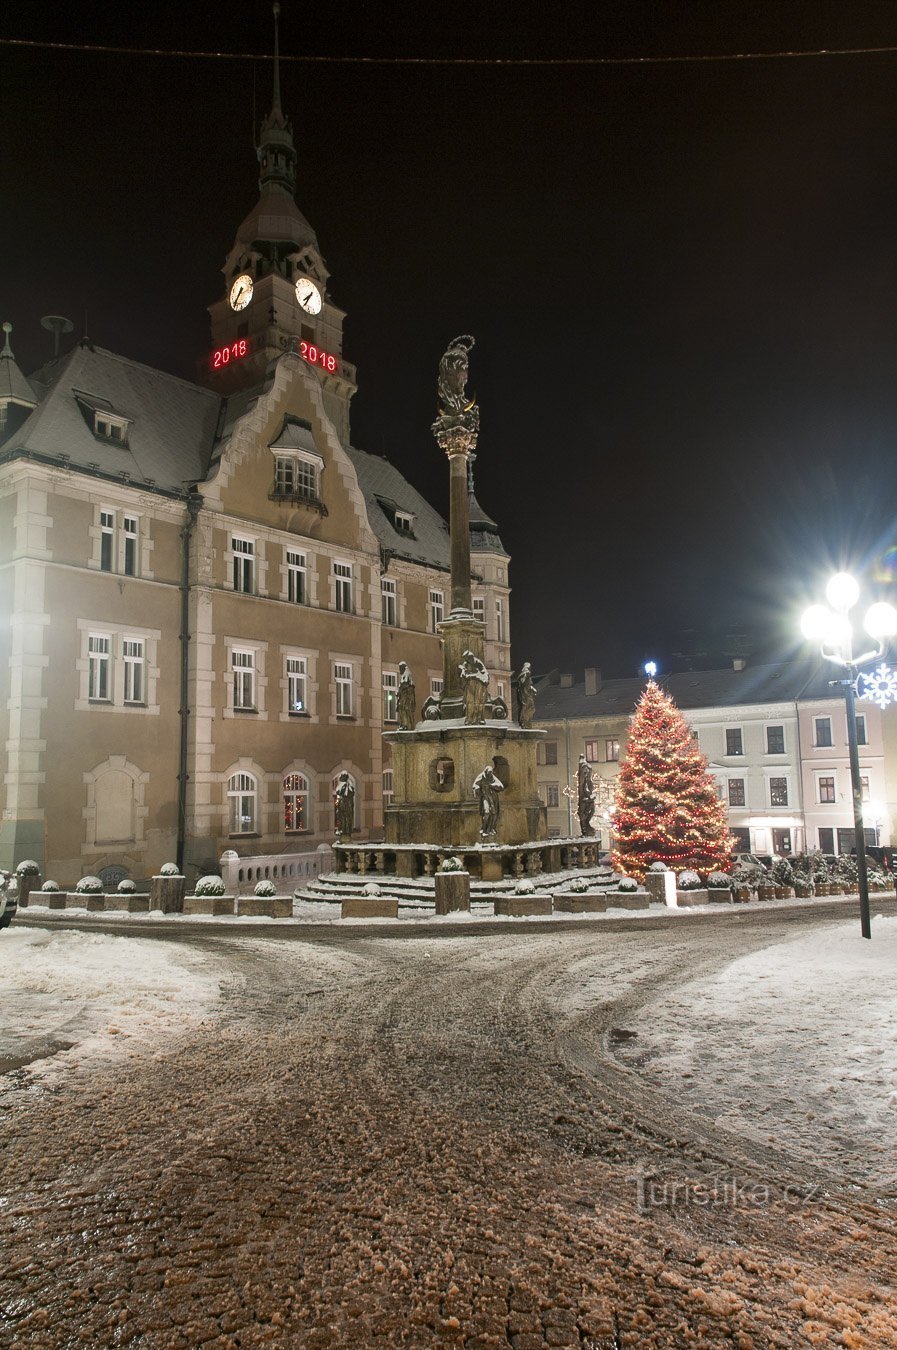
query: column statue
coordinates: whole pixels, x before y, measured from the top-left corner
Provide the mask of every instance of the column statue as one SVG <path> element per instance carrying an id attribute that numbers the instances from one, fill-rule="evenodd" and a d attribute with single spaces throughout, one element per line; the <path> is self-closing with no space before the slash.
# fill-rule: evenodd
<path id="1" fill-rule="evenodd" d="M 412 730 L 416 724 L 417 717 L 415 687 L 409 667 L 404 661 L 399 661 L 399 679 L 397 701 L 397 714 L 400 728 L 404 730 Z"/>
<path id="2" fill-rule="evenodd" d="M 340 772 L 334 795 L 335 818 L 337 838 L 342 841 L 351 837 L 354 828 L 355 810 L 355 790 L 348 772 L 344 770 Z"/>
<path id="3" fill-rule="evenodd" d="M 515 686 L 517 697 L 518 722 L 522 728 L 527 729 L 532 727 L 535 712 L 536 700 L 536 691 L 531 675 L 531 667 L 529 662 L 525 662 L 515 680 Z"/>
<path id="4" fill-rule="evenodd" d="M 578 805 L 578 814 L 582 836 L 594 836 L 594 830 L 591 823 L 595 808 L 596 796 L 591 769 L 585 758 L 584 754 L 580 754 L 577 770 Z"/>
<path id="5" fill-rule="evenodd" d="M 483 661 L 470 651 L 466 650 L 458 667 L 461 679 L 465 708 L 465 725 L 480 725 L 485 723 L 489 676 Z"/>
<path id="6" fill-rule="evenodd" d="M 504 790 L 504 784 L 497 778 L 492 767 L 488 764 L 473 782 L 473 791 L 479 802 L 481 821 L 481 837 L 485 839 L 496 836 L 500 809 L 500 792 Z"/>

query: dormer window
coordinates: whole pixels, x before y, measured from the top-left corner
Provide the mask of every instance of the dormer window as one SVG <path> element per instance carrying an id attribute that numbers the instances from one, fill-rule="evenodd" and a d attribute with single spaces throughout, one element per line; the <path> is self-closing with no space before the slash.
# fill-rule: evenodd
<path id="1" fill-rule="evenodd" d="M 94 434 L 104 439 L 117 442 L 121 444 L 127 444 L 128 434 L 128 420 L 108 412 L 97 410 L 94 416 Z"/>
<path id="2" fill-rule="evenodd" d="M 274 459 L 274 485 L 270 495 L 273 500 L 298 503 L 311 506 L 320 512 L 326 514 L 321 498 L 321 477 L 324 466 L 323 457 L 317 452 L 309 423 L 297 418 L 287 418 L 278 436 L 270 446 Z"/>
<path id="3" fill-rule="evenodd" d="M 395 512 L 394 527 L 398 533 L 405 534 L 409 536 L 413 536 L 414 516 L 410 513 L 398 510 Z"/>
<path id="4" fill-rule="evenodd" d="M 289 497 L 297 497 L 307 500 L 318 498 L 318 469 L 316 463 L 293 456 L 277 455 L 275 462 L 275 492 L 278 496 Z"/>
<path id="5" fill-rule="evenodd" d="M 377 497 L 378 504 L 389 521 L 396 533 L 411 539 L 415 539 L 415 514 L 404 509 L 398 507 L 394 501 L 381 497 Z"/>

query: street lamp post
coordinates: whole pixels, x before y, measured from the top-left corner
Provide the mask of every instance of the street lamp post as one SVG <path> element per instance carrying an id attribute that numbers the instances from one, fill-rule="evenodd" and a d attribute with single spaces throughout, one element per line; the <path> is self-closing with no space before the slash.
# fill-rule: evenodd
<path id="1" fill-rule="evenodd" d="M 865 617 L 865 631 L 877 644 L 875 648 L 857 655 L 853 654 L 853 628 L 848 613 L 859 600 L 859 586 L 851 575 L 841 572 L 831 578 L 826 589 L 827 605 L 812 605 L 803 615 L 801 625 L 805 638 L 820 641 L 822 657 L 847 670 L 847 677 L 831 683 L 844 689 L 846 711 L 862 936 L 871 939 L 871 929 L 862 796 L 855 705 L 860 667 L 883 656 L 886 639 L 897 633 L 897 611 L 889 604 L 882 602 L 872 605 Z"/>

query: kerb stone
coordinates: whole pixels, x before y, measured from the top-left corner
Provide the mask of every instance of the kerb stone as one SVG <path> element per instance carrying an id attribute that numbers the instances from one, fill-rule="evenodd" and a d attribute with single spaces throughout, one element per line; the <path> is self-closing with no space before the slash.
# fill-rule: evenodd
<path id="1" fill-rule="evenodd" d="M 435 911 L 438 916 L 457 911 L 470 911 L 470 874 L 464 871 L 460 872 L 436 872 L 435 877 Z"/>

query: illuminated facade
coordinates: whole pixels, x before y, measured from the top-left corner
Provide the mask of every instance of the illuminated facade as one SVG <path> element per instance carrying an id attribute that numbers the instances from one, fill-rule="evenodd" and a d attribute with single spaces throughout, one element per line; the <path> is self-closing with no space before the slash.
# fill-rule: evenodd
<path id="1" fill-rule="evenodd" d="M 389 462 L 351 446 L 348 419 L 356 372 L 343 356 L 343 313 L 333 302 L 316 236 L 293 200 L 296 154 L 276 82 L 274 107 L 261 127 L 259 201 L 240 226 L 224 267 L 222 293 L 212 306 L 208 387 L 186 382 L 82 342 L 26 379 L 16 364 L 8 337 L 0 364 L 0 603 L 8 620 L 0 628 L 0 696 L 4 791 L 0 867 L 31 857 L 62 884 L 85 874 L 143 877 L 175 858 L 192 871 L 214 869 L 224 848 L 246 855 L 309 850 L 333 838 L 332 783 L 346 769 L 356 784 L 358 837 L 379 838 L 391 778 L 381 733 L 395 722 L 398 662 L 410 664 L 420 705 L 436 689 L 442 672 L 439 626 L 449 589 L 449 537 L 444 521 Z M 471 499 L 474 595 L 487 620 L 487 658 L 494 691 L 510 698 L 508 559 L 493 523 Z"/>

